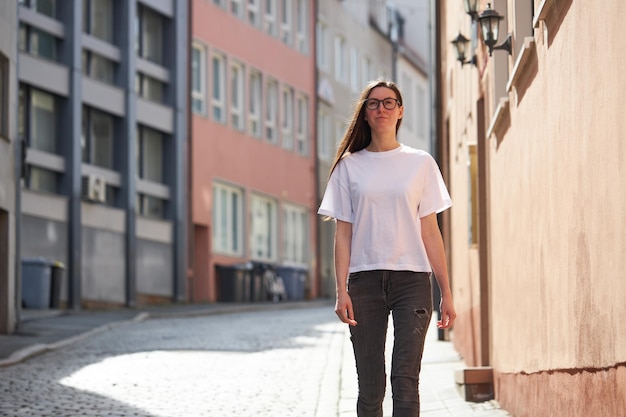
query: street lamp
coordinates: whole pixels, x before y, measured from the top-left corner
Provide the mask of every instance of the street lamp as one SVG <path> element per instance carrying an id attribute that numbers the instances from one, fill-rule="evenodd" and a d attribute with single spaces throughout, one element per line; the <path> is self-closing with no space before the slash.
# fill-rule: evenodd
<path id="1" fill-rule="evenodd" d="M 471 59 L 472 60 L 467 61 L 465 60 L 469 42 L 470 40 L 463 35 L 459 32 L 458 36 L 451 42 L 455 49 L 457 55 L 457 59 L 463 66 L 466 64 L 472 64 L 476 65 L 476 58 L 474 54 Z"/>
<path id="2" fill-rule="evenodd" d="M 510 56 L 512 54 L 511 41 L 511 36 L 509 33 L 506 40 L 501 45 L 495 46 L 499 35 L 499 24 L 503 17 L 499 15 L 496 11 L 491 8 L 491 3 L 488 3 L 487 7 L 483 12 L 478 15 L 478 20 L 480 24 L 483 40 L 489 49 L 489 55 L 492 56 L 493 50 L 507 50 Z"/>
<path id="3" fill-rule="evenodd" d="M 478 13 L 477 9 L 478 5 L 478 0 L 463 0 L 466 13 L 471 16 L 472 20 L 476 20 L 477 18 Z"/>

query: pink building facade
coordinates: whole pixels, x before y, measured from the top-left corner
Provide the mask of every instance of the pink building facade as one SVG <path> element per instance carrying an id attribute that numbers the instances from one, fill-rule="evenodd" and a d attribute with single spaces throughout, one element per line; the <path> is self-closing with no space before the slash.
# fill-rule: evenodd
<path id="1" fill-rule="evenodd" d="M 317 297 L 319 281 L 316 265 L 316 209 L 315 122 L 314 2 L 307 0 L 288 2 L 279 1 L 193 0 L 192 4 L 191 98 L 192 105 L 190 153 L 190 240 L 188 286 L 188 299 L 197 302 L 221 301 L 217 266 L 250 265 L 250 262 L 303 271 L 307 275 L 302 296 Z"/>

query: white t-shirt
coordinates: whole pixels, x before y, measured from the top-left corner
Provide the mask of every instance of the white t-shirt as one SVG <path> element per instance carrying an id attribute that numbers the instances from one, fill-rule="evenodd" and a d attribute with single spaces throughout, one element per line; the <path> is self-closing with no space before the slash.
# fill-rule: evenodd
<path id="1" fill-rule="evenodd" d="M 383 152 L 371 152 L 364 149 L 346 156 L 338 163 L 329 180 L 318 214 L 352 223 L 352 239 L 349 272 L 380 269 L 430 272 L 431 268 L 421 236 L 421 218 L 433 213 L 438 213 L 450 207 L 452 203 L 439 169 L 434 159 L 426 152 L 402 145 L 392 150 Z"/>

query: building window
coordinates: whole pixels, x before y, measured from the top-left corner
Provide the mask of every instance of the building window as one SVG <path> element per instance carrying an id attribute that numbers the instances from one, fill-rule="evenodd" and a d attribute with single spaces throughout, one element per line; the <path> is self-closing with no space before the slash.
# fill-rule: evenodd
<path id="1" fill-rule="evenodd" d="M 202 45 L 194 42 L 192 46 L 191 64 L 192 110 L 196 113 L 202 115 L 206 115 L 206 48 Z"/>
<path id="2" fill-rule="evenodd" d="M 293 0 L 281 0 L 281 41 L 287 45 L 293 45 L 292 20 L 293 20 L 292 15 L 293 15 L 292 4 Z"/>
<path id="3" fill-rule="evenodd" d="M 32 88 L 30 96 L 29 138 L 28 143 L 29 147 L 51 153 L 57 153 L 56 133 L 57 125 L 57 104 L 54 96 Z"/>
<path id="4" fill-rule="evenodd" d="M 282 244 L 283 250 L 283 259 L 286 263 L 304 265 L 308 262 L 308 217 L 306 209 L 304 208 L 289 204 L 283 205 L 283 240 Z"/>
<path id="5" fill-rule="evenodd" d="M 57 40 L 55 36 L 41 30 L 20 23 L 19 30 L 19 50 L 33 55 L 53 61 L 57 61 Z"/>
<path id="6" fill-rule="evenodd" d="M 356 49 L 353 46 L 350 50 L 350 86 L 353 93 L 358 93 L 361 87 L 359 80 L 359 71 L 358 54 Z"/>
<path id="7" fill-rule="evenodd" d="M 19 90 L 18 127 L 18 137 L 25 139 L 27 147 L 54 154 L 57 154 L 57 126 L 58 112 L 56 100 L 54 96 L 41 91 L 22 86 Z M 42 166 L 29 165 L 26 182 L 28 188 L 39 191 L 57 193 L 58 189 L 58 173 Z"/>
<path id="8" fill-rule="evenodd" d="M 240 131 L 244 131 L 244 70 L 240 63 L 233 63 L 231 66 L 231 77 L 230 81 L 231 85 L 230 98 L 230 105 L 231 123 L 233 128 Z"/>
<path id="9" fill-rule="evenodd" d="M 347 80 L 346 64 L 345 60 L 346 54 L 346 42 L 342 37 L 338 36 L 335 39 L 335 76 L 338 81 L 345 83 Z"/>
<path id="10" fill-rule="evenodd" d="M 137 16 L 138 39 L 137 40 L 137 53 L 139 57 L 161 65 L 163 64 L 163 19 L 160 14 L 142 5 L 138 5 Z"/>
<path id="11" fill-rule="evenodd" d="M 113 170 L 114 168 L 114 120 L 113 116 L 97 110 L 84 106 L 82 117 L 82 136 L 81 140 L 82 158 L 82 162 Z"/>
<path id="12" fill-rule="evenodd" d="M 212 111 L 212 119 L 221 123 L 225 123 L 225 87 L 226 83 L 225 74 L 225 58 L 221 55 L 214 54 L 211 59 L 212 71 L 212 97 L 211 101 Z"/>
<path id="13" fill-rule="evenodd" d="M 277 143 L 278 137 L 277 131 L 278 89 L 278 83 L 274 80 L 268 80 L 266 86 L 266 96 L 265 111 L 266 115 L 265 120 L 265 138 L 272 143 Z"/>
<path id="14" fill-rule="evenodd" d="M 143 180 L 161 184 L 164 179 L 164 151 L 165 139 L 162 133 L 144 126 L 139 126 L 137 134 L 137 159 L 138 177 Z M 138 193 L 137 198 L 137 212 L 145 217 L 163 218 L 165 214 L 165 201 L 161 198 L 146 194 Z"/>
<path id="15" fill-rule="evenodd" d="M 242 0 L 230 0 L 230 9 L 232 14 L 239 18 L 241 18 L 243 14 Z"/>
<path id="16" fill-rule="evenodd" d="M 213 231 L 212 240 L 214 251 L 221 253 L 240 256 L 243 255 L 243 192 L 241 189 L 222 184 L 215 183 L 213 187 Z"/>
<path id="17" fill-rule="evenodd" d="M 56 18 L 56 0 L 18 0 L 18 3 L 34 10 L 38 13 L 45 15 L 51 18 Z"/>
<path id="18" fill-rule="evenodd" d="M 136 91 L 139 96 L 152 101 L 159 103 L 163 103 L 164 93 L 164 84 L 160 81 L 156 79 L 139 72 L 136 76 Z"/>
<path id="19" fill-rule="evenodd" d="M 277 17 L 277 11 L 276 0 L 265 0 L 264 26 L 266 33 L 272 36 L 276 36 L 277 29 L 276 25 Z"/>
<path id="20" fill-rule="evenodd" d="M 224 8 L 225 6 L 225 1 L 227 0 L 213 0 L 213 3 L 219 7 Z"/>
<path id="21" fill-rule="evenodd" d="M 253 136 L 257 137 L 261 137 L 261 119 L 262 97 L 262 77 L 260 73 L 256 71 L 251 71 L 249 77 L 249 92 L 248 96 L 249 100 L 248 125 L 248 133 Z"/>
<path id="22" fill-rule="evenodd" d="M 326 25 L 322 22 L 318 22 L 316 30 L 316 59 L 318 68 L 327 71 L 329 66 L 328 59 L 328 29 Z"/>
<path id="23" fill-rule="evenodd" d="M 253 195 L 251 199 L 251 229 L 250 240 L 251 258 L 258 260 L 271 261 L 276 259 L 277 210 L 277 204 L 275 200 L 266 197 L 256 196 Z"/>
<path id="24" fill-rule="evenodd" d="M 260 27 L 259 0 L 247 0 L 247 12 L 248 20 L 249 24 L 255 27 Z"/>
<path id="25" fill-rule="evenodd" d="M 294 93 L 292 88 L 288 87 L 284 87 L 282 91 L 282 104 L 281 108 L 282 112 L 281 118 L 282 122 L 282 146 L 286 149 L 293 149 L 294 119 Z"/>
<path id="26" fill-rule="evenodd" d="M 82 53 L 82 61 L 83 73 L 87 76 L 100 81 L 110 84 L 114 84 L 115 74 L 115 63 L 112 61 L 96 53 L 84 49 Z"/>
<path id="27" fill-rule="evenodd" d="M 0 53 L 0 136 L 7 137 L 9 136 L 8 127 L 8 109 L 9 105 L 8 88 L 8 82 L 9 70 L 8 59 L 4 55 Z"/>
<path id="28" fill-rule="evenodd" d="M 426 139 L 428 135 L 427 134 L 427 111 L 428 107 L 426 90 L 423 85 L 418 85 L 417 88 L 417 124 L 416 129 L 419 137 Z"/>
<path id="29" fill-rule="evenodd" d="M 308 30 L 309 8 L 309 4 L 308 0 L 296 0 L 296 48 L 300 53 L 304 54 L 308 54 Z"/>
<path id="30" fill-rule="evenodd" d="M 304 156 L 308 155 L 308 110 L 309 112 L 308 100 L 306 96 L 299 95 L 297 99 L 297 104 L 296 108 L 297 114 L 297 118 L 296 149 L 297 153 Z"/>
<path id="31" fill-rule="evenodd" d="M 327 113 L 322 110 L 320 110 L 318 114 L 317 129 L 318 142 L 317 146 L 318 156 L 320 160 L 329 161 L 331 157 L 331 124 L 330 117 Z"/>
<path id="32" fill-rule="evenodd" d="M 112 0 L 83 0 L 83 32 L 110 43 L 114 43 L 113 36 L 113 5 Z"/>
<path id="33" fill-rule="evenodd" d="M 368 57 L 363 57 L 361 63 L 361 75 L 363 84 L 365 84 L 374 79 L 373 69 L 371 61 Z"/>

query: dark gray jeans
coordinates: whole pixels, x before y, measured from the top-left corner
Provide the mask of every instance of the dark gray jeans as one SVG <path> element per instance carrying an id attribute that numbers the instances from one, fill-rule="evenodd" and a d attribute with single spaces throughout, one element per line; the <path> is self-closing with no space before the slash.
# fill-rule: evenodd
<path id="1" fill-rule="evenodd" d="M 355 320 L 359 323 L 350 329 L 357 369 L 359 389 L 356 414 L 360 417 L 383 417 L 382 404 L 385 394 L 386 384 L 385 361 L 385 345 L 389 313 L 392 313 L 394 328 L 394 342 L 392 355 L 391 378 L 394 417 L 419 417 L 420 409 L 418 383 L 425 338 L 432 314 L 433 307 L 431 289 L 430 274 L 425 272 L 374 270 L 353 273 L 349 274 L 348 289 L 353 305 Z"/>

